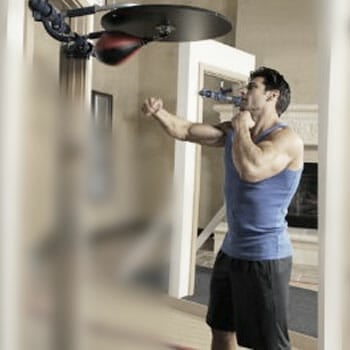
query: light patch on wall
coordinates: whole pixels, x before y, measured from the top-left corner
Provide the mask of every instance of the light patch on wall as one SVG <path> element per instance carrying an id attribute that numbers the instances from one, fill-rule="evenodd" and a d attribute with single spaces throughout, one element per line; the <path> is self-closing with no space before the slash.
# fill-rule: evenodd
<path id="1" fill-rule="evenodd" d="M 89 156 L 90 160 L 89 175 L 89 193 L 93 199 L 103 200 L 109 198 L 112 192 L 113 175 L 112 158 L 112 135 L 113 113 L 113 96 L 111 95 L 95 91 L 92 91 L 92 119 L 90 133 L 90 152 Z"/>

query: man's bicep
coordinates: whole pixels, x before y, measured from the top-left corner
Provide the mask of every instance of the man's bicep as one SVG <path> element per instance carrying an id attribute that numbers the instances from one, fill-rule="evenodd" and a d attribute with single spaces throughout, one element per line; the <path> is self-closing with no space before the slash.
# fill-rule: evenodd
<path id="1" fill-rule="evenodd" d="M 222 123 L 214 125 L 213 126 L 219 133 L 220 136 L 214 139 L 210 140 L 205 140 L 208 141 L 203 143 L 203 144 L 208 146 L 217 147 L 224 147 L 225 145 L 226 137 L 228 130 L 232 128 L 232 126 L 231 122 L 222 122 Z"/>
<path id="2" fill-rule="evenodd" d="M 229 122 L 224 122 L 211 126 L 214 128 L 219 132 L 219 136 L 210 140 L 206 140 L 201 144 L 214 147 L 223 147 L 225 146 L 226 136 L 229 129 L 232 129 L 232 123 L 228 121 Z"/>
<path id="3" fill-rule="evenodd" d="M 226 134 L 224 130 L 217 126 L 206 124 L 193 124 L 190 129 L 188 133 L 187 141 L 198 143 L 202 145 L 214 146 L 218 147 L 223 146 Z"/>
<path id="4" fill-rule="evenodd" d="M 205 146 L 216 147 L 224 147 L 225 145 L 225 136 L 223 136 L 219 138 L 214 140 L 202 140 L 202 141 L 198 143 Z"/>

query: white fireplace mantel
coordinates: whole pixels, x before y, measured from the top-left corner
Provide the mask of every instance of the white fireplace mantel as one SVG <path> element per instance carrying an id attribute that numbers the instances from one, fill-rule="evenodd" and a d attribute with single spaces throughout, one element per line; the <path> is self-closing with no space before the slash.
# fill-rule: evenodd
<path id="1" fill-rule="evenodd" d="M 286 122 L 289 125 L 300 135 L 304 142 L 305 146 L 318 146 L 318 105 L 310 104 L 292 104 L 288 109 L 281 117 L 281 120 Z M 220 116 L 220 122 L 224 121 L 231 120 L 233 113 L 233 108 L 231 104 L 216 104 L 213 108 Z"/>

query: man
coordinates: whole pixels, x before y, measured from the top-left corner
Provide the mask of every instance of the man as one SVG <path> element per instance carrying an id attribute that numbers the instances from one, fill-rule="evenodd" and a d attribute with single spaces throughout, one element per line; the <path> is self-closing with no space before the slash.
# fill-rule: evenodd
<path id="1" fill-rule="evenodd" d="M 143 105 L 144 113 L 157 119 L 169 135 L 179 140 L 195 142 L 204 145 L 225 147 L 225 199 L 228 225 L 229 229 L 215 263 L 212 276 L 207 321 L 212 330 L 212 350 L 236 349 L 236 339 L 239 345 L 258 350 L 279 350 L 290 349 L 287 321 L 288 295 L 288 285 L 291 271 L 292 251 L 285 219 L 287 209 L 299 183 L 303 165 L 303 142 L 296 133 L 278 119 L 290 104 L 290 88 L 282 75 L 275 70 L 265 67 L 261 67 L 252 73 L 247 86 L 241 93 L 240 111 L 231 121 L 214 126 L 186 121 L 171 114 L 164 109 L 162 101 L 156 98 L 148 98 Z"/>

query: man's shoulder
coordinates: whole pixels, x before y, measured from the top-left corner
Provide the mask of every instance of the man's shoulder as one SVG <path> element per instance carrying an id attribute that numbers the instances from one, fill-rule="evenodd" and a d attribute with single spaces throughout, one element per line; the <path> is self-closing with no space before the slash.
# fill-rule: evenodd
<path id="1" fill-rule="evenodd" d="M 299 169 L 303 164 L 304 144 L 302 139 L 298 133 L 291 127 L 287 126 L 274 136 L 277 138 L 277 143 L 279 143 L 281 151 L 288 154 L 292 160 L 290 164 L 289 168 L 295 169 Z"/>
<path id="2" fill-rule="evenodd" d="M 303 145 L 303 141 L 299 134 L 292 128 L 291 127 L 287 125 L 279 129 L 275 132 L 271 134 L 271 140 L 283 140 L 289 143 L 289 142 L 293 145 L 299 145 L 299 146 Z"/>
<path id="3" fill-rule="evenodd" d="M 304 148 L 304 144 L 302 139 L 298 133 L 292 128 L 288 126 L 283 127 L 277 130 L 277 131 L 270 135 L 269 141 L 274 144 L 276 148 L 282 152 L 289 154 L 291 158 L 296 159 L 294 160 L 299 160 L 303 158 Z"/>

